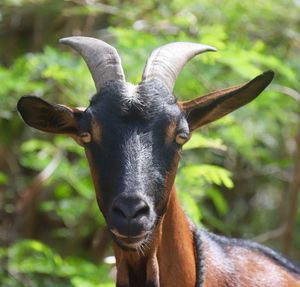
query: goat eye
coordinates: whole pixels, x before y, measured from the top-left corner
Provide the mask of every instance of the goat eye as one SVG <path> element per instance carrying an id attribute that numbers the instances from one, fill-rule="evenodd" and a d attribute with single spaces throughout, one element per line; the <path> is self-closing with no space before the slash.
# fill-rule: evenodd
<path id="1" fill-rule="evenodd" d="M 176 139 L 175 139 L 177 144 L 182 145 L 188 141 L 189 137 L 189 135 L 185 133 L 180 133 L 176 135 Z"/>
<path id="2" fill-rule="evenodd" d="M 83 143 L 90 143 L 92 139 L 91 136 L 91 134 L 87 132 L 84 132 L 79 135 L 80 138 Z"/>

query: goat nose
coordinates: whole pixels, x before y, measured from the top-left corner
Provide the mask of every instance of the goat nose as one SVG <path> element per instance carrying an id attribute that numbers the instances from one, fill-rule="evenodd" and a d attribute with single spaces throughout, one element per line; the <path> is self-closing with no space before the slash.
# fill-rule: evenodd
<path id="1" fill-rule="evenodd" d="M 112 210 L 115 215 L 124 219 L 131 220 L 138 219 L 144 216 L 148 216 L 150 212 L 150 210 L 149 206 L 145 201 L 138 198 L 128 198 L 124 199 L 125 198 L 115 201 L 112 207 Z"/>

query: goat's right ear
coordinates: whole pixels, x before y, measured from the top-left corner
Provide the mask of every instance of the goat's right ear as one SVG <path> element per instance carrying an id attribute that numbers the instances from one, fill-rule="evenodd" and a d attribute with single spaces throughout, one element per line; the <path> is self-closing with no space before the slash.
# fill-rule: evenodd
<path id="1" fill-rule="evenodd" d="M 245 84 L 227 89 L 216 91 L 201 97 L 188 101 L 179 103 L 183 110 L 185 111 L 189 125 L 190 130 L 192 131 L 204 125 L 214 121 L 250 102 L 260 94 L 270 83 L 274 77 L 274 73 L 271 71 L 267 71 Z"/>
<path id="2" fill-rule="evenodd" d="M 18 101 L 17 108 L 23 119 L 28 125 L 39 130 L 51 133 L 60 134 L 68 134 L 75 137 L 78 133 L 79 127 L 79 120 L 83 112 L 78 109 L 73 109 L 62 105 L 56 104 L 51 104 L 40 98 L 32 96 L 23 97 Z"/>

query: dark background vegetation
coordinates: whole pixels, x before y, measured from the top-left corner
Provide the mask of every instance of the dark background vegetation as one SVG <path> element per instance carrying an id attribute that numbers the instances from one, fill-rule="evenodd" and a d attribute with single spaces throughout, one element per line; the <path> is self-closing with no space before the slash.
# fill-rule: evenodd
<path id="1" fill-rule="evenodd" d="M 89 72 L 80 57 L 69 49 L 58 45 L 58 39 L 65 36 L 80 35 L 97 37 L 116 47 L 121 55 L 127 79 L 136 84 L 139 80 L 147 57 L 154 48 L 172 41 L 194 41 L 218 47 L 218 52 L 196 57 L 183 71 L 176 84 L 175 93 L 179 99 L 189 99 L 210 91 L 245 82 L 265 70 L 272 69 L 277 75 L 271 86 L 254 102 L 195 133 L 193 139 L 186 145 L 176 182 L 181 201 L 188 215 L 200 226 L 204 226 L 217 233 L 256 240 L 283 252 L 295 260 L 300 260 L 300 212 L 297 195 L 300 183 L 300 58 L 300 0 L 285 0 L 219 1 L 215 0 L 135 1 L 109 0 L 105 1 L 87 0 L 2 0 L 0 6 L 0 239 L 0 286 L 11 287 L 32 286 L 72 286 L 79 287 L 112 286 L 113 266 L 104 262 L 104 258 L 113 254 L 104 221 L 97 207 L 87 164 L 82 149 L 67 137 L 48 135 L 34 130 L 24 125 L 16 111 L 16 103 L 21 96 L 28 94 L 36 95 L 53 102 L 76 106 L 86 106 L 90 97 L 95 91 Z"/>

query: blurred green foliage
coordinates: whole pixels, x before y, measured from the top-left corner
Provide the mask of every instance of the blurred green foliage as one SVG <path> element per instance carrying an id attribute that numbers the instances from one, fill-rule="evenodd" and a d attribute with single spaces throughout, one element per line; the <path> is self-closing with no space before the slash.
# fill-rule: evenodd
<path id="1" fill-rule="evenodd" d="M 60 37 L 80 34 L 98 37 L 110 43 L 117 48 L 121 56 L 127 80 L 135 83 L 139 82 L 146 59 L 154 48 L 171 41 L 187 41 L 200 42 L 217 47 L 218 52 L 201 55 L 189 63 L 177 80 L 174 93 L 180 100 L 189 99 L 216 89 L 229 87 L 251 79 L 264 70 L 273 69 L 277 75 L 274 84 L 257 99 L 246 107 L 196 132 L 190 142 L 185 146 L 176 182 L 180 198 L 187 214 L 198 224 L 225 235 L 252 238 L 267 231 L 278 228 L 284 223 L 288 202 L 287 191 L 294 165 L 295 137 L 299 122 L 299 103 L 289 95 L 287 88 L 300 91 L 299 77 L 300 73 L 299 51 L 300 47 L 300 3 L 296 0 L 237 1 L 202 0 L 148 1 L 130 1 L 108 0 L 104 2 L 79 0 L 4 0 L 0 5 L 1 64 L 0 69 L 0 221 L 0 285 L 5 287 L 32 286 L 114 286 L 109 275 L 110 266 L 103 263 L 103 256 L 112 255 L 112 250 L 106 247 L 100 257 L 95 256 L 99 231 L 104 231 L 105 222 L 98 209 L 87 163 L 82 149 L 70 139 L 60 136 L 47 135 L 24 126 L 17 114 L 15 105 L 22 95 L 33 94 L 53 102 L 74 106 L 88 106 L 88 99 L 95 91 L 91 77 L 85 64 L 80 57 L 64 47 L 58 47 L 57 41 Z M 36 240 L 26 240 L 17 223 L 20 219 L 17 203 L 22 201 L 24 192 L 32 185 L 41 171 L 47 171 L 52 164 L 56 166 L 38 188 L 34 208 L 36 208 L 34 226 L 29 237 Z M 300 211 L 298 211 L 294 240 L 292 244 L 292 258 L 300 260 Z M 267 244 L 280 249 L 280 239 L 270 239 Z"/>
<path id="2" fill-rule="evenodd" d="M 1 270 L 0 272 L 1 286 L 32 286 L 36 287 L 45 286 L 54 286 L 62 287 L 66 286 L 85 287 L 92 287 L 99 286 L 99 282 L 101 281 L 101 286 L 110 287 L 114 286 L 109 278 L 109 268 L 104 265 L 100 267 L 92 263 L 77 257 L 73 257 L 63 258 L 57 253 L 41 242 L 30 240 L 23 240 L 16 243 L 8 249 L 0 249 L 0 259 L 5 257 L 8 261 L 7 266 L 7 270 Z"/>

